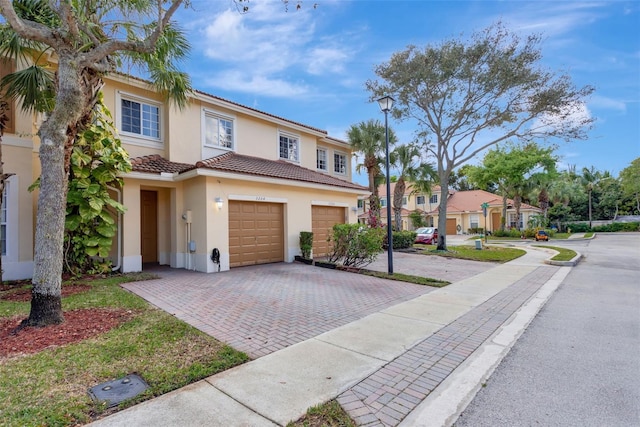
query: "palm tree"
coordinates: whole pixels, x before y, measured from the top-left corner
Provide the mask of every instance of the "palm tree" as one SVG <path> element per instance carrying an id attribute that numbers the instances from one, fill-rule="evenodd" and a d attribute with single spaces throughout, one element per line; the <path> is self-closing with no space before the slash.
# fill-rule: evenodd
<path id="1" fill-rule="evenodd" d="M 416 162 L 420 155 L 419 149 L 415 145 L 409 144 L 407 145 L 401 145 L 395 148 L 390 154 L 390 162 L 398 172 L 397 179 L 395 185 L 393 198 L 394 224 L 395 229 L 399 231 L 402 230 L 402 217 L 401 219 L 402 203 L 406 188 L 406 179 L 413 181 L 416 175 L 418 166 Z"/>
<path id="2" fill-rule="evenodd" d="M 588 206 L 589 228 L 593 227 L 592 226 L 592 195 L 594 187 L 601 178 L 602 176 L 599 170 L 598 172 L 593 165 L 591 168 L 584 167 L 582 170 L 582 174 L 580 177 L 580 182 L 583 187 L 588 195 Z"/>
<path id="3" fill-rule="evenodd" d="M 370 212 L 369 225 L 376 226 L 380 223 L 380 206 L 377 181 L 381 175 L 381 162 L 384 158 L 385 144 L 385 127 L 380 121 L 371 119 L 367 121 L 351 126 L 347 134 L 349 142 L 353 150 L 363 156 L 363 162 L 356 165 L 356 171 L 360 173 L 364 167 L 368 176 L 369 190 L 371 193 L 369 205 Z M 396 140 L 395 132 L 389 127 L 389 144 L 395 144 Z"/>
<path id="4" fill-rule="evenodd" d="M 34 65 L 4 77 L 2 83 L 8 97 L 20 99 L 23 110 L 47 112 L 47 117 L 39 129 L 41 171 L 36 226 L 32 299 L 29 317 L 23 324 L 30 325 L 60 324 L 63 320 L 61 301 L 61 279 L 63 259 L 63 244 L 68 176 L 68 164 L 76 135 L 91 123 L 92 111 L 97 100 L 103 77 L 116 70 L 119 64 L 126 63 L 148 70 L 155 89 L 181 107 L 186 105 L 190 84 L 188 76 L 177 70 L 174 64 L 186 56 L 189 46 L 185 36 L 169 21 L 184 0 L 160 1 L 145 0 L 88 2 L 93 6 L 78 6 L 77 2 L 51 2 L 44 0 L 0 0 L 0 12 L 7 23 L 0 25 L 0 57 L 13 58 L 16 64 L 25 61 Z M 47 68 L 48 62 L 43 59 L 47 54 L 56 57 L 56 73 Z"/>
<path id="5" fill-rule="evenodd" d="M 410 195 L 425 195 L 430 198 L 432 194 L 432 188 L 439 183 L 436 167 L 431 163 L 424 162 L 419 164 L 416 169 L 416 172 L 413 177 L 412 188 Z"/>

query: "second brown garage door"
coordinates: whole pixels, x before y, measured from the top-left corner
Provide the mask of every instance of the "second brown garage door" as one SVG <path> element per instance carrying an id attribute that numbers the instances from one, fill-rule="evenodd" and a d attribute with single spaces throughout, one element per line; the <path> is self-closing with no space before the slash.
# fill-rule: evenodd
<path id="1" fill-rule="evenodd" d="M 230 267 L 235 267 L 284 261 L 284 237 L 283 204 L 236 201 L 229 201 L 229 245 Z"/>
<path id="2" fill-rule="evenodd" d="M 456 219 L 454 218 L 447 218 L 446 223 L 446 234 L 449 235 L 453 235 L 457 234 L 456 223 Z"/>
<path id="3" fill-rule="evenodd" d="M 333 225 L 339 223 L 345 223 L 345 207 L 317 206 L 312 206 L 312 216 L 313 246 L 313 258 L 325 257 L 330 252 L 330 246 L 326 239 L 331 235 Z"/>

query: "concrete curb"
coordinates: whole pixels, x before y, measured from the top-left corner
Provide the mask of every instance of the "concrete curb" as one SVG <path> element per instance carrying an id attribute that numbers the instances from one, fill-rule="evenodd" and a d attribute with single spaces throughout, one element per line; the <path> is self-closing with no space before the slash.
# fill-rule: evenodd
<path id="1" fill-rule="evenodd" d="M 481 388 L 529 325 L 569 273 L 570 269 L 561 269 L 532 297 L 515 313 L 508 319 L 502 327 L 453 372 L 450 376 L 411 413 L 401 422 L 399 426 L 433 427 L 452 426 Z"/>

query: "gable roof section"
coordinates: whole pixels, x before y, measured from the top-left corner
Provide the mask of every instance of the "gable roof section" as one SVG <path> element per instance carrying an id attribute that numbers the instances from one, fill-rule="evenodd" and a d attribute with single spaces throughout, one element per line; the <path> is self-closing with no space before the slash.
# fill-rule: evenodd
<path id="1" fill-rule="evenodd" d="M 482 190 L 471 190 L 469 191 L 458 191 L 454 193 L 448 198 L 447 205 L 447 213 L 478 212 L 482 211 L 481 205 L 486 202 L 491 207 L 502 207 L 502 197 L 492 193 Z M 522 202 L 521 209 L 530 210 L 539 210 L 539 208 L 533 206 Z M 507 199 L 507 203 L 512 206 L 514 202 L 512 199 Z M 431 212 L 437 212 L 437 208 L 435 210 Z"/>
<path id="2" fill-rule="evenodd" d="M 155 154 L 156 155 L 151 155 L 140 157 L 130 159 L 132 166 L 132 170 L 136 172 L 160 174 L 163 173 L 178 173 L 178 174 L 197 168 L 191 164 L 172 162 L 165 159 L 159 155 Z"/>
<path id="3" fill-rule="evenodd" d="M 181 174 L 199 168 L 246 175 L 259 176 L 305 182 L 343 188 L 359 190 L 368 192 L 368 188 L 345 180 L 340 179 L 284 161 L 276 161 L 229 152 L 218 156 L 197 162 L 195 165 L 168 161 L 159 155 L 151 155 L 131 159 L 133 172 L 160 174 L 165 173 L 174 173 Z"/>
<path id="4" fill-rule="evenodd" d="M 367 187 L 362 186 L 345 180 L 340 179 L 281 160 L 276 161 L 267 159 L 238 154 L 233 152 L 229 152 L 218 156 L 197 162 L 196 167 L 235 173 L 307 182 L 345 188 L 368 191 Z"/>

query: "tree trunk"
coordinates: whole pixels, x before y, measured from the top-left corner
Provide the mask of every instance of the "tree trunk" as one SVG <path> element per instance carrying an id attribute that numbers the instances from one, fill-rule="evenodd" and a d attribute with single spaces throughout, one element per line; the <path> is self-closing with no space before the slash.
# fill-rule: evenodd
<path id="1" fill-rule="evenodd" d="M 521 196 L 517 193 L 514 197 L 514 206 L 516 210 L 516 226 L 519 231 L 521 229 L 519 225 L 520 221 L 521 200 Z"/>
<path id="2" fill-rule="evenodd" d="M 3 122 L 3 117 L 0 117 L 0 213 L 2 209 L 4 185 L 4 177 L 2 157 L 2 143 L 3 127 L 4 129 Z M 2 266 L 2 255 L 0 252 L 0 285 L 2 282 L 2 274 L 3 273 Z"/>
<path id="3" fill-rule="evenodd" d="M 394 191 L 393 204 L 395 224 L 396 231 L 402 231 L 402 201 L 405 189 L 405 185 L 404 181 L 401 177 L 396 183 Z"/>
<path id="4" fill-rule="evenodd" d="M 442 171 L 439 175 L 441 189 L 440 194 L 440 203 L 438 207 L 438 231 L 437 250 L 447 251 L 446 238 L 447 211 L 448 193 L 449 173 Z"/>
<path id="5" fill-rule="evenodd" d="M 504 221 L 501 221 L 501 230 L 505 232 L 507 217 L 507 196 L 505 191 L 503 198 L 502 214 L 502 218 L 504 218 Z"/>
<path id="6" fill-rule="evenodd" d="M 63 263 L 63 248 L 67 190 L 68 190 L 67 153 L 71 148 L 71 144 L 78 130 L 78 123 L 91 107 L 91 97 L 86 95 L 94 88 L 88 88 L 87 71 L 79 70 L 73 58 L 61 56 L 59 62 L 56 108 L 42 125 L 38 133 L 40 140 L 39 154 L 41 165 L 41 171 L 36 224 L 33 284 L 30 316 L 23 323 L 30 326 L 43 326 L 51 324 L 58 324 L 64 321 L 61 302 L 61 279 Z"/>

